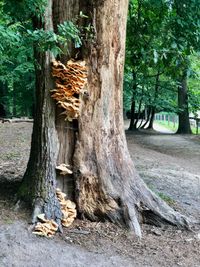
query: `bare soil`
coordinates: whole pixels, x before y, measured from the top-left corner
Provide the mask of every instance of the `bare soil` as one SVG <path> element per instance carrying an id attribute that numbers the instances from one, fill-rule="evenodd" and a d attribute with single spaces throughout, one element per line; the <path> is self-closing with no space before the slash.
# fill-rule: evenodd
<path id="1" fill-rule="evenodd" d="M 32 227 L 30 223 L 30 211 L 24 208 L 18 208 L 15 195 L 18 184 L 22 177 L 25 170 L 29 154 L 32 127 L 31 123 L 5 123 L 0 125 L 0 244 L 0 267 L 15 267 L 78 266 L 100 266 L 104 267 L 117 266 L 135 266 L 172 267 L 176 266 L 195 267 L 200 267 L 200 229 L 197 224 L 192 231 L 186 231 L 172 227 L 157 228 L 149 225 L 142 225 L 143 237 L 140 241 L 130 233 L 110 223 L 94 223 L 78 220 L 69 228 L 64 230 L 64 234 L 58 234 L 52 239 L 37 237 L 32 234 Z M 149 187 L 163 198 L 176 209 L 187 215 L 199 220 L 200 208 L 200 138 L 195 136 L 184 136 L 168 134 L 160 134 L 152 132 L 127 133 L 128 146 L 138 171 Z M 8 187 L 8 180 L 13 186 Z"/>

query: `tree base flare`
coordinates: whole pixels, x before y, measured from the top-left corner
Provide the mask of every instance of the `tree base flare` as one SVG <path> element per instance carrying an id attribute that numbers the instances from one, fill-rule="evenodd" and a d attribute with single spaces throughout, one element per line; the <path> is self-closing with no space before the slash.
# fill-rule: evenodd
<path id="1" fill-rule="evenodd" d="M 94 176 L 80 176 L 80 173 L 77 182 L 78 186 L 77 197 L 77 205 L 82 218 L 88 218 L 93 221 L 103 221 L 107 220 L 127 228 L 134 232 L 137 236 L 141 237 L 142 234 L 140 224 L 143 223 L 154 225 L 161 228 L 164 225 L 172 225 L 189 230 L 191 226 L 192 221 L 188 218 L 175 211 L 151 191 L 146 186 L 140 178 L 136 179 L 135 186 L 123 191 L 124 194 L 113 197 L 111 192 L 108 191 L 108 188 L 103 188 L 101 184 L 98 182 L 98 178 Z M 120 187 L 124 187 L 122 183 Z"/>

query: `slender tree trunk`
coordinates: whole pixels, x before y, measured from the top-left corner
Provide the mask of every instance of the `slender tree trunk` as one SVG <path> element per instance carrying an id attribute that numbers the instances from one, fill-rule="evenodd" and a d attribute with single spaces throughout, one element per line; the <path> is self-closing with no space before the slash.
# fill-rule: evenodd
<path id="1" fill-rule="evenodd" d="M 149 105 L 147 108 L 147 117 L 145 122 L 141 127 L 141 129 L 145 129 L 145 128 L 149 122 L 150 120 L 151 111 L 151 107 Z"/>
<path id="2" fill-rule="evenodd" d="M 179 106 L 178 119 L 179 122 L 178 127 L 177 134 L 192 134 L 189 118 L 188 103 L 187 83 L 187 72 L 185 71 L 183 75 L 182 79 L 179 86 L 178 87 L 178 108 Z"/>
<path id="3" fill-rule="evenodd" d="M 130 120 L 130 124 L 128 130 L 129 130 L 131 131 L 136 130 L 135 123 L 136 118 L 135 117 L 135 110 L 136 112 L 135 107 L 135 101 L 133 97 L 132 99 L 131 107 Z"/>
<path id="4" fill-rule="evenodd" d="M 132 130 L 130 131 L 136 130 L 136 126 L 135 122 L 136 118 L 135 115 L 136 109 L 135 105 L 136 107 L 135 94 L 137 89 L 137 85 L 136 80 L 137 76 L 135 71 L 132 71 L 133 85 L 133 89 L 132 87 L 133 93 L 132 91 L 133 96 L 132 97 L 131 109 L 131 113 L 130 124 L 128 130 Z"/>
<path id="5" fill-rule="evenodd" d="M 159 85 L 160 72 L 160 70 L 158 70 L 155 81 L 155 90 L 154 99 L 154 103 L 156 103 L 158 97 Z M 151 112 L 149 124 L 147 128 L 148 129 L 153 129 L 153 124 L 156 111 L 156 108 L 154 104 L 151 108 Z"/>
<path id="6" fill-rule="evenodd" d="M 149 122 L 149 124 L 147 128 L 148 129 L 153 129 L 153 125 L 155 114 L 155 107 L 152 107 L 151 110 Z"/>
<path id="7" fill-rule="evenodd" d="M 12 94 L 13 100 L 12 98 L 13 101 L 12 102 L 13 106 L 12 111 L 12 116 L 16 117 L 17 115 L 17 83 L 14 82 L 13 85 L 13 90 Z"/>
<path id="8" fill-rule="evenodd" d="M 95 220 L 108 220 L 123 225 L 133 230 L 137 235 L 141 236 L 140 222 L 148 222 L 159 225 L 163 223 L 168 223 L 176 225 L 187 226 L 185 217 L 174 211 L 147 188 L 136 172 L 128 151 L 125 137 L 122 110 L 122 90 L 125 44 L 126 20 L 128 4 L 128 0 L 101 0 L 81 2 L 83 1 L 62 1 L 61 9 L 56 9 L 56 4 L 61 1 L 54 1 L 53 19 L 59 18 L 60 14 L 70 13 L 76 10 L 75 6 L 79 6 L 76 11 L 82 10 L 85 14 L 90 15 L 95 35 L 93 41 L 88 43 L 82 54 L 88 65 L 88 87 L 89 99 L 82 102 L 81 114 L 78 120 L 78 131 L 75 137 L 70 138 L 64 129 L 70 124 L 62 126 L 62 122 L 58 122 L 59 113 L 55 114 L 55 106 L 50 96 L 50 90 L 53 86 L 50 71 L 50 63 L 52 59 L 49 53 L 37 56 L 40 60 L 41 70 L 37 72 L 37 112 L 35 117 L 31 153 L 29 162 L 20 191 L 21 196 L 28 197 L 34 205 L 34 217 L 41 212 L 45 212 L 46 215 L 59 221 L 61 217 L 59 205 L 55 196 L 56 178 L 55 166 L 57 161 L 69 160 L 73 167 L 73 180 L 74 184 L 71 188 L 74 194 L 74 199 L 77 204 L 79 215 Z M 52 29 L 52 1 L 48 1 L 48 6 L 45 18 L 45 29 Z M 59 143 L 65 147 L 59 149 Z M 69 188 L 65 188 L 65 192 L 70 192 Z M 58 10 L 57 16 L 55 10 Z"/>
<path id="9" fill-rule="evenodd" d="M 3 118 L 7 116 L 6 106 L 5 103 L 6 105 L 4 98 L 7 94 L 8 89 L 7 87 L 7 83 L 4 83 L 0 81 L 0 117 Z"/>

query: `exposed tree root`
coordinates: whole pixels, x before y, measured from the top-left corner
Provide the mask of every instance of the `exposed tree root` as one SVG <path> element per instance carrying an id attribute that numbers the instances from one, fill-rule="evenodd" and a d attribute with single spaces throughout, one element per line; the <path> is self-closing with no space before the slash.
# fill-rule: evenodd
<path id="1" fill-rule="evenodd" d="M 192 220 L 181 214 L 173 209 L 165 202 L 159 197 L 149 189 L 147 187 L 142 180 L 139 180 L 138 183 L 140 187 L 139 191 L 140 193 L 140 203 L 139 210 L 140 208 L 144 219 L 144 222 L 153 224 L 159 226 L 166 224 L 174 225 L 178 227 L 181 227 L 186 229 L 190 229 L 190 226 L 192 222 Z"/>

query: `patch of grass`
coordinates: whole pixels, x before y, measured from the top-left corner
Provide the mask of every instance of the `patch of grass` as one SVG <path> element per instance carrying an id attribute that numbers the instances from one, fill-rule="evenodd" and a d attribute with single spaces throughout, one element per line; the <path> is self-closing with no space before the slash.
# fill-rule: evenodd
<path id="1" fill-rule="evenodd" d="M 4 218 L 4 223 L 8 225 L 14 224 L 13 223 L 14 221 L 9 218 L 5 219 Z"/>
<path id="2" fill-rule="evenodd" d="M 160 198 L 170 205 L 174 205 L 175 203 L 175 202 L 172 198 L 165 194 L 161 192 L 157 192 L 159 193 L 156 193 Z"/>
<path id="3" fill-rule="evenodd" d="M 174 124 L 173 122 L 169 122 L 169 123 L 166 121 L 160 121 L 162 120 L 159 121 L 157 120 L 154 122 L 166 128 L 175 132 L 176 132 L 178 128 L 178 124 L 176 123 Z"/>
<path id="4" fill-rule="evenodd" d="M 178 124 L 176 122 L 175 124 L 172 122 L 165 121 L 159 120 L 157 120 L 154 122 L 166 128 L 175 132 L 176 132 L 178 128 Z M 196 129 L 195 127 L 191 127 L 192 133 L 195 134 L 196 134 Z M 198 133 L 200 136 L 200 129 L 199 127 L 199 133 Z"/>
<path id="5" fill-rule="evenodd" d="M 172 198 L 165 194 L 161 192 L 157 192 L 156 190 L 152 185 L 148 184 L 147 183 L 148 188 L 152 191 L 164 201 L 169 205 L 171 206 L 175 205 L 176 202 Z"/>
<path id="6" fill-rule="evenodd" d="M 19 157 L 19 153 L 17 152 L 10 152 L 6 154 L 1 157 L 5 160 L 11 160 L 16 158 Z"/>

